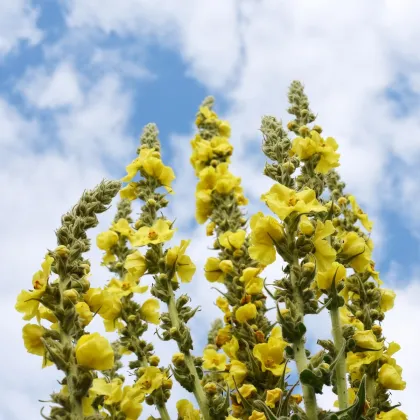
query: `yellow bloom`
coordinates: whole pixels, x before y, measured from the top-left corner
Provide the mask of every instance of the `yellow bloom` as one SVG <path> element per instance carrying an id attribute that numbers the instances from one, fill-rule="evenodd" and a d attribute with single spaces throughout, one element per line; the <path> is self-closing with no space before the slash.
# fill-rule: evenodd
<path id="1" fill-rule="evenodd" d="M 233 262 L 230 260 L 224 260 L 220 262 L 219 267 L 222 272 L 226 274 L 232 273 L 234 270 Z"/>
<path id="2" fill-rule="evenodd" d="M 96 242 L 98 248 L 102 250 L 108 251 L 109 250 L 115 245 L 118 243 L 119 237 L 117 233 L 113 231 L 109 230 L 108 230 L 97 235 Z"/>
<path id="3" fill-rule="evenodd" d="M 355 232 L 349 232 L 344 235 L 343 240 L 343 245 L 341 253 L 341 256 L 347 259 L 352 259 L 348 262 L 352 268 L 358 272 L 362 272 L 366 270 L 370 264 L 371 256 L 371 250 L 362 237 L 361 237 Z"/>
<path id="4" fill-rule="evenodd" d="M 264 265 L 268 265 L 274 262 L 276 258 L 276 254 L 275 243 L 279 243 L 284 240 L 285 236 L 283 228 L 277 220 L 270 216 L 265 216 L 261 211 L 252 216 L 250 221 L 251 231 L 251 245 L 249 248 L 249 253 L 252 258 Z"/>
<path id="5" fill-rule="evenodd" d="M 219 347 L 221 347 L 230 341 L 232 337 L 231 332 L 231 325 L 227 324 L 224 328 L 219 329 L 215 340 L 215 344 Z M 233 359 L 236 357 L 232 357 L 225 351 L 226 354 Z"/>
<path id="6" fill-rule="evenodd" d="M 226 355 L 222 353 L 218 353 L 215 349 L 208 348 L 204 350 L 203 357 L 204 362 L 203 364 L 203 368 L 208 370 L 213 369 L 219 371 L 224 371 L 226 368 Z"/>
<path id="7" fill-rule="evenodd" d="M 245 290 L 247 294 L 253 295 L 261 293 L 263 289 L 263 279 L 257 276 L 261 272 L 261 268 L 249 267 L 242 271 L 242 275 L 239 280 L 245 283 Z"/>
<path id="8" fill-rule="evenodd" d="M 298 405 L 303 401 L 303 399 L 302 395 L 298 394 L 292 394 L 290 398 L 290 401 Z"/>
<path id="9" fill-rule="evenodd" d="M 135 277 L 139 278 L 144 275 L 147 269 L 146 259 L 140 252 L 136 250 L 127 256 L 124 263 L 124 268 Z"/>
<path id="10" fill-rule="evenodd" d="M 380 413 L 376 415 L 376 420 L 406 420 L 408 419 L 407 415 L 398 409 L 396 408 L 395 408 L 387 412 L 380 412 Z"/>
<path id="11" fill-rule="evenodd" d="M 137 183 L 133 182 L 130 182 L 129 184 L 120 190 L 120 198 L 123 199 L 127 199 L 131 201 L 137 199 Z"/>
<path id="12" fill-rule="evenodd" d="M 348 198 L 351 204 L 354 215 L 360 220 L 362 224 L 369 232 L 372 230 L 373 224 L 368 218 L 368 215 L 361 210 L 356 201 L 354 196 L 350 195 Z"/>
<path id="13" fill-rule="evenodd" d="M 126 416 L 126 420 L 137 420 L 142 412 L 142 406 L 141 404 L 144 400 L 144 393 L 136 387 L 128 386 L 123 387 L 123 392 L 122 399 L 120 405 L 120 409 Z"/>
<path id="14" fill-rule="evenodd" d="M 39 308 L 37 316 L 37 320 L 39 323 L 41 319 L 44 319 L 50 321 L 51 323 L 55 323 L 58 322 L 58 321 L 52 310 L 49 309 L 42 305 L 40 305 Z"/>
<path id="15" fill-rule="evenodd" d="M 299 157 L 299 159 L 304 160 L 308 159 L 316 153 L 317 144 L 316 144 L 315 140 L 310 137 L 297 137 L 293 140 L 292 145 L 291 152 Z"/>
<path id="16" fill-rule="evenodd" d="M 24 345 L 28 352 L 43 357 L 43 367 L 51 365 L 53 363 L 46 358 L 46 349 L 42 341 L 42 338 L 47 329 L 39 325 L 35 324 L 26 324 L 22 330 L 22 336 L 24 343 Z"/>
<path id="17" fill-rule="evenodd" d="M 227 385 L 232 389 L 236 388 L 234 387 L 236 386 L 240 386 L 243 382 L 245 379 L 247 375 L 247 369 L 245 364 L 237 360 L 232 360 L 230 365 L 229 372 L 229 373 L 226 378 Z"/>
<path id="18" fill-rule="evenodd" d="M 326 211 L 326 208 L 320 204 L 316 198 L 316 194 L 312 189 L 306 188 L 299 192 L 277 183 L 272 186 L 269 192 L 262 195 L 262 199 L 267 205 L 281 220 L 285 220 L 291 213 L 296 212 L 299 214 L 313 212 L 319 212 Z"/>
<path id="19" fill-rule="evenodd" d="M 153 158 L 160 159 L 160 152 L 152 148 L 142 147 L 140 150 L 140 155 L 136 158 L 126 167 L 127 175 L 120 180 L 126 182 L 131 181 L 137 173 L 143 166 L 145 160 L 149 158 Z"/>
<path id="20" fill-rule="evenodd" d="M 340 322 L 342 326 L 346 325 L 350 325 L 354 327 L 358 330 L 362 330 L 364 329 L 364 325 L 362 321 L 358 320 L 345 306 L 339 308 Z"/>
<path id="21" fill-rule="evenodd" d="M 220 135 L 226 137 L 230 137 L 231 131 L 231 129 L 229 123 L 226 121 L 219 121 L 219 127 L 218 125 L 219 133 Z"/>
<path id="22" fill-rule="evenodd" d="M 239 393 L 236 394 L 235 393 L 238 404 L 240 404 L 242 400 L 241 397 L 242 395 L 242 397 L 246 399 L 256 394 L 257 392 L 257 390 L 254 385 L 250 384 L 244 384 L 238 389 Z M 239 395 L 240 392 L 241 396 Z"/>
<path id="23" fill-rule="evenodd" d="M 335 276 L 335 285 L 337 286 L 342 279 L 346 276 L 346 271 L 345 267 L 337 262 L 333 262 L 328 270 L 323 272 L 319 271 L 317 272 L 316 279 L 319 288 L 323 290 L 329 290 L 332 285 Z"/>
<path id="24" fill-rule="evenodd" d="M 247 418 L 249 419 L 247 420 L 267 420 L 267 419 L 264 413 L 254 410 L 253 409 L 251 416 Z"/>
<path id="25" fill-rule="evenodd" d="M 143 293 L 147 291 L 148 285 L 140 286 L 138 280 L 132 273 L 128 272 L 124 275 L 124 277 L 122 281 L 115 278 L 111 279 L 111 280 L 104 290 L 104 298 L 105 300 L 109 299 L 115 301 L 119 300 L 119 299 L 132 293 Z M 103 309 L 99 312 L 102 317 Z"/>
<path id="26" fill-rule="evenodd" d="M 205 223 L 210 216 L 212 212 L 212 205 L 211 188 L 206 190 L 202 190 L 195 193 L 196 201 L 196 211 L 195 215 L 198 223 L 201 224 Z"/>
<path id="27" fill-rule="evenodd" d="M 92 384 L 91 391 L 97 395 L 105 396 L 104 404 L 109 405 L 117 403 L 121 401 L 123 396 L 122 385 L 123 381 L 119 378 L 114 378 L 110 383 L 104 378 L 94 378 Z"/>
<path id="28" fill-rule="evenodd" d="M 25 320 L 29 320 L 38 315 L 38 309 L 40 304 L 38 300 L 42 297 L 45 292 L 50 274 L 51 274 L 51 267 L 54 259 L 46 253 L 43 263 L 41 265 L 42 269 L 38 271 L 34 274 L 32 279 L 33 291 L 22 290 L 18 296 L 15 308 L 17 311 L 24 314 L 23 319 Z"/>
<path id="29" fill-rule="evenodd" d="M 396 295 L 396 294 L 393 290 L 389 289 L 379 289 L 381 296 L 380 306 L 383 312 L 390 310 L 394 307 L 394 302 Z"/>
<path id="30" fill-rule="evenodd" d="M 108 370 L 112 368 L 114 364 L 114 353 L 112 348 L 107 339 L 103 337 L 98 333 L 84 334 L 77 342 L 75 349 L 77 363 L 82 366 L 90 369 L 101 370 Z"/>
<path id="31" fill-rule="evenodd" d="M 320 140 L 318 143 L 316 151 L 320 155 L 320 159 L 314 171 L 323 174 L 327 174 L 330 170 L 339 166 L 339 160 L 340 154 L 336 153 L 338 146 L 337 142 L 332 137 L 328 137 L 326 140 L 322 139 L 316 131 L 312 131 L 311 134 L 313 136 L 318 136 Z"/>
<path id="32" fill-rule="evenodd" d="M 229 303 L 226 298 L 224 298 L 220 296 L 218 296 L 216 300 L 216 304 L 226 315 L 226 313 L 230 313 L 230 308 Z"/>
<path id="33" fill-rule="evenodd" d="M 237 359 L 237 352 L 239 349 L 239 343 L 236 337 L 232 335 L 232 338 L 225 344 L 221 347 L 226 354 L 231 360 Z"/>
<path id="34" fill-rule="evenodd" d="M 325 224 L 318 219 L 313 239 L 313 244 L 315 248 L 315 252 L 314 255 L 316 260 L 317 266 L 318 271 L 326 271 L 330 269 L 331 265 L 335 260 L 336 256 L 336 252 L 325 238 L 326 238 L 334 233 L 335 229 L 331 221 L 327 220 Z"/>
<path id="35" fill-rule="evenodd" d="M 257 315 L 257 310 L 255 304 L 251 303 L 248 303 L 244 305 L 239 307 L 235 312 L 236 320 L 241 323 L 244 323 L 250 320 L 255 318 Z"/>
<path id="36" fill-rule="evenodd" d="M 311 236 L 315 230 L 313 224 L 306 215 L 303 215 L 300 219 L 298 226 L 299 230 L 304 234 L 308 236 Z"/>
<path id="37" fill-rule="evenodd" d="M 134 386 L 145 394 L 149 394 L 158 389 L 162 387 L 163 382 L 166 377 L 167 376 L 160 371 L 159 367 L 149 366 L 144 369 L 144 373 L 137 381 Z"/>
<path id="38" fill-rule="evenodd" d="M 84 302 L 78 302 L 75 306 L 75 310 L 79 317 L 79 319 L 83 326 L 85 326 L 89 324 L 92 320 L 93 319 L 93 315 L 88 304 Z"/>
<path id="39" fill-rule="evenodd" d="M 382 355 L 382 349 L 377 351 L 367 351 L 354 353 L 348 351 L 346 359 L 347 371 L 350 373 L 352 380 L 361 379 L 363 375 L 360 368 L 364 365 L 369 365 L 375 361 L 380 359 Z"/>
<path id="40" fill-rule="evenodd" d="M 383 348 L 383 342 L 378 342 L 372 330 L 367 330 L 363 331 L 356 331 L 352 337 L 355 341 L 357 346 L 363 349 L 370 350 L 379 350 Z"/>
<path id="41" fill-rule="evenodd" d="M 378 381 L 384 388 L 392 390 L 404 390 L 406 386 L 406 382 L 402 380 L 401 374 L 403 369 L 397 365 L 394 366 L 390 364 L 386 363 L 381 366 L 378 376 Z"/>
<path id="42" fill-rule="evenodd" d="M 271 408 L 275 408 L 275 407 L 278 401 L 279 402 L 282 397 L 283 393 L 282 389 L 278 388 L 273 388 L 275 389 L 267 390 L 266 400 L 265 402 L 267 406 Z"/>
<path id="43" fill-rule="evenodd" d="M 164 165 L 160 158 L 152 157 L 148 157 L 150 158 L 145 159 L 143 163 L 143 168 L 146 173 L 147 174 L 152 177 L 159 181 L 161 185 L 165 187 L 169 192 L 172 192 L 171 184 L 175 177 L 174 171 L 171 167 Z"/>
<path id="44" fill-rule="evenodd" d="M 218 282 L 223 283 L 225 277 L 225 273 L 220 269 L 220 263 L 221 261 L 217 258 L 213 257 L 209 257 L 206 262 L 205 267 L 204 265 L 205 275 L 206 279 L 210 282 Z"/>
<path id="45" fill-rule="evenodd" d="M 130 237 L 134 232 L 126 218 L 120 218 L 117 222 L 112 224 L 112 230 L 119 233 L 123 236 Z"/>
<path id="46" fill-rule="evenodd" d="M 229 142 L 228 138 L 221 136 L 214 136 L 210 141 L 210 146 L 211 144 L 212 151 L 216 156 L 223 157 L 229 156 L 231 155 L 233 151 L 233 147 L 231 143 Z"/>
<path id="47" fill-rule="evenodd" d="M 159 324 L 160 317 L 159 310 L 160 305 L 158 300 L 151 298 L 145 301 L 141 307 L 141 311 L 140 309 L 142 319 L 146 320 L 147 322 L 155 324 Z"/>
<path id="48" fill-rule="evenodd" d="M 255 345 L 253 350 L 253 354 L 255 358 L 261 362 L 261 368 L 264 373 L 267 370 L 271 371 L 275 376 L 281 376 L 284 371 L 284 350 L 288 344 L 288 343 L 283 340 L 280 327 L 277 326 L 273 328 L 270 338 L 269 338 L 267 343 L 263 343 Z"/>
<path id="49" fill-rule="evenodd" d="M 168 266 L 175 267 L 175 279 L 180 278 L 182 282 L 190 282 L 196 270 L 196 267 L 189 256 L 185 255 L 186 249 L 191 241 L 189 240 L 181 240 L 180 246 L 176 246 L 169 249 L 166 255 L 166 263 Z"/>
<path id="50" fill-rule="evenodd" d="M 179 418 L 183 419 L 184 420 L 200 420 L 200 414 L 199 410 L 195 409 L 194 408 L 193 404 L 189 401 L 185 399 L 180 399 L 182 400 L 177 401 L 176 406 Z"/>
<path id="51" fill-rule="evenodd" d="M 130 239 L 131 245 L 136 247 L 139 246 L 143 246 L 149 244 L 157 244 L 165 242 L 170 240 L 175 232 L 176 231 L 170 228 L 171 224 L 168 220 L 158 219 L 153 225 L 152 227 L 144 226 L 139 229 Z"/>
<path id="52" fill-rule="evenodd" d="M 206 235 L 208 236 L 212 236 L 214 234 L 214 230 L 216 226 L 214 222 L 212 220 L 206 227 Z"/>
<path id="53" fill-rule="evenodd" d="M 231 250 L 240 249 L 244 243 L 245 241 L 246 236 L 246 232 L 244 230 L 240 229 L 234 232 L 228 231 L 220 235 L 218 239 L 221 246 L 226 249 Z"/>

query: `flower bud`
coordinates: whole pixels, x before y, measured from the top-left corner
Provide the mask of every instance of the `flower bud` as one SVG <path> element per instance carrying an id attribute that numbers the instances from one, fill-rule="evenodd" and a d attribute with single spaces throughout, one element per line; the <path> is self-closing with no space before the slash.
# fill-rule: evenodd
<path id="1" fill-rule="evenodd" d="M 243 256 L 244 254 L 244 253 L 241 249 L 237 249 L 233 252 L 233 256 L 236 258 L 239 258 Z"/>
<path id="2" fill-rule="evenodd" d="M 224 260 L 220 262 L 219 267 L 221 271 L 227 274 L 231 273 L 235 270 L 234 269 L 232 261 L 228 260 Z"/>
<path id="3" fill-rule="evenodd" d="M 297 124 L 294 120 L 292 121 L 291 121 L 287 123 L 287 127 L 290 131 L 294 131 L 296 129 L 297 125 Z"/>
<path id="4" fill-rule="evenodd" d="M 313 273 L 315 269 L 315 264 L 312 262 L 307 262 L 302 265 L 303 270 L 303 274 L 305 275 L 309 275 Z"/>
<path id="5" fill-rule="evenodd" d="M 319 133 L 320 134 L 321 134 L 323 130 L 321 129 L 323 128 L 318 125 L 314 125 L 312 129 L 313 130 Z"/>
<path id="6" fill-rule="evenodd" d="M 63 296 L 67 298 L 72 302 L 75 303 L 77 302 L 79 297 L 79 293 L 74 289 L 68 289 L 70 290 L 66 290 L 63 292 Z"/>
<path id="7" fill-rule="evenodd" d="M 379 338 L 382 333 L 382 327 L 379 325 L 373 325 L 371 329 L 372 329 L 373 333 Z"/>
<path id="8" fill-rule="evenodd" d="M 348 203 L 346 202 L 348 201 L 346 197 L 342 196 L 343 197 L 340 197 L 337 201 L 340 206 L 342 206 Z"/>
<path id="9" fill-rule="evenodd" d="M 207 395 L 212 396 L 216 394 L 217 392 L 217 385 L 213 382 L 208 382 L 204 387 L 204 391 L 205 391 Z"/>
<path id="10" fill-rule="evenodd" d="M 169 390 L 172 389 L 173 385 L 173 381 L 169 378 L 167 378 L 163 380 L 162 388 L 165 390 Z"/>
<path id="11" fill-rule="evenodd" d="M 151 355 L 153 356 L 150 356 L 148 360 L 149 360 L 149 364 L 152 366 L 158 366 L 160 362 L 160 358 L 156 355 Z"/>
<path id="12" fill-rule="evenodd" d="M 70 252 L 68 248 L 67 247 L 63 245 L 59 245 L 55 250 L 54 252 L 59 256 L 63 258 L 69 257 L 68 256 Z"/>
<path id="13" fill-rule="evenodd" d="M 306 137 L 309 135 L 310 131 L 308 127 L 307 126 L 303 126 L 301 127 L 300 127 L 298 131 L 301 136 Z"/>
<path id="14" fill-rule="evenodd" d="M 172 363 L 176 366 L 178 367 L 183 365 L 185 362 L 185 355 L 182 353 L 176 352 L 172 357 Z"/>
<path id="15" fill-rule="evenodd" d="M 256 339 L 258 343 L 264 343 L 265 341 L 265 337 L 263 332 L 259 330 L 255 332 Z"/>
<path id="16" fill-rule="evenodd" d="M 215 223 L 211 221 L 211 222 L 208 223 L 206 227 L 206 235 L 208 236 L 212 236 L 214 234 L 214 230 L 216 226 Z"/>
<path id="17" fill-rule="evenodd" d="M 147 201 L 147 204 L 152 207 L 156 206 L 157 202 L 153 198 L 149 198 Z"/>
<path id="18" fill-rule="evenodd" d="M 292 174 L 295 170 L 295 168 L 294 164 L 290 161 L 287 161 L 281 165 L 282 169 L 288 174 Z"/>

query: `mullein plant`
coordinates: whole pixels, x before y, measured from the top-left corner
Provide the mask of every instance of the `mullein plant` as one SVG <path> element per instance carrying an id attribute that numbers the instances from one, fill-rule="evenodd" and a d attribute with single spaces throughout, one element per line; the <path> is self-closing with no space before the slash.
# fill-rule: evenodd
<path id="1" fill-rule="evenodd" d="M 180 283 L 192 281 L 197 269 L 187 253 L 190 240 L 182 239 L 179 245 L 167 246 L 176 231 L 175 225 L 161 211 L 168 206 L 175 174 L 162 160 L 157 127 L 149 123 L 144 129 L 136 157 L 126 168 L 123 189 L 119 182 L 103 182 L 94 190 L 85 192 L 77 205 L 62 218 L 62 226 L 56 231 L 58 246 L 47 253 L 39 271 L 33 275 L 32 289 L 19 293 L 16 307 L 26 321 L 37 320 L 23 326 L 23 341 L 28 352 L 42 356 L 42 367 L 53 365 L 63 372 L 60 391 L 52 393 L 50 414 L 40 413 L 46 419 L 92 420 L 97 419 L 134 420 L 140 418 L 144 403 L 155 406 L 162 420 L 170 419 L 167 406 L 174 378 L 192 397 L 176 401 L 178 419 L 274 420 L 279 419 L 336 420 L 403 420 L 408 418 L 390 399 L 390 391 L 405 389 L 401 368 L 393 356 L 401 348 L 397 343 L 386 341 L 381 326 L 385 312 L 393 308 L 395 292 L 384 289 L 373 259 L 372 223 L 351 194 L 347 193 L 336 169 L 339 165 L 338 143 L 331 137 L 323 137 L 301 83 L 293 82 L 289 91 L 289 113 L 294 117 L 285 127 L 275 117 L 262 118 L 263 152 L 269 160 L 263 171 L 275 184 L 260 197 L 272 214 L 258 212 L 247 219 L 244 214 L 247 203 L 240 179 L 228 170 L 234 146 L 229 141 L 231 130 L 228 122 L 219 119 L 213 108 L 213 97 L 205 98 L 196 117 L 197 133 L 192 141 L 191 163 L 198 179 L 196 190 L 196 219 L 199 224 L 206 224 L 206 234 L 214 239 L 213 247 L 217 254 L 207 259 L 203 275 L 221 294 L 215 302 L 224 316 L 211 325 L 206 346 L 202 354 L 194 355 L 192 335 L 187 323 L 198 311 L 189 306 L 190 297 L 179 293 Z M 101 263 L 111 272 L 111 278 L 104 287 L 90 288 L 90 262 L 82 257 L 91 247 L 86 231 L 98 224 L 96 215 L 106 210 L 119 191 L 121 196 L 111 227 L 96 237 L 97 247 L 105 252 Z M 331 338 L 318 339 L 319 351 L 312 355 L 307 348 L 305 316 L 318 314 L 328 310 L 331 326 Z M 142 337 L 151 324 L 157 327 L 157 337 L 163 341 L 174 340 L 178 347 L 170 366 L 161 366 L 153 345 Z M 336 407 L 325 410 L 319 407 L 316 397 L 329 385 L 337 396 Z M 100 333 L 86 331 L 94 316 L 102 318 L 106 332 L 115 332 L 118 338 L 112 343 Z M 283 262 L 281 278 L 268 282 L 263 270 L 277 260 Z M 121 371 L 126 357 L 135 382 L 127 385 Z M 267 298 L 273 298 L 277 316 L 274 322 L 267 317 Z M 140 298 L 148 289 L 142 278 L 152 276 L 151 298 Z M 137 221 L 132 218 L 132 202 L 136 203 L 143 202 Z M 298 382 L 289 384 L 291 369 L 297 370 Z"/>

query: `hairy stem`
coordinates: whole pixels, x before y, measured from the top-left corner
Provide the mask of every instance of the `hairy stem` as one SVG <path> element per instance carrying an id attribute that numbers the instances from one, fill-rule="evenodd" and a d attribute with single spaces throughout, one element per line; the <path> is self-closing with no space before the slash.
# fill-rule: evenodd
<path id="1" fill-rule="evenodd" d="M 348 407 L 347 383 L 346 376 L 346 371 L 345 356 L 344 352 L 340 352 L 344 344 L 344 339 L 342 333 L 340 322 L 339 314 L 339 310 L 336 306 L 329 310 L 332 324 L 332 333 L 335 346 L 336 350 L 339 355 L 335 369 L 337 392 L 339 405 L 339 409 L 342 410 Z"/>
<path id="2" fill-rule="evenodd" d="M 194 380 L 193 393 L 196 399 L 200 409 L 203 420 L 211 420 L 207 399 L 195 366 L 193 357 L 189 351 L 185 352 L 180 347 L 180 351 L 184 352 L 185 359 L 185 363 L 188 369 Z M 168 310 L 172 325 L 179 330 L 180 326 L 180 322 L 176 306 L 175 298 L 171 284 L 168 291 L 170 297 L 168 303 Z"/>

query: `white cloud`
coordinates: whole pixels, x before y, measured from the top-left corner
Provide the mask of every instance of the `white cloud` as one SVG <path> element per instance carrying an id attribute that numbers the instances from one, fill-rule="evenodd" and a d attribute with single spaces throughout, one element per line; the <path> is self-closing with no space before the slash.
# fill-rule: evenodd
<path id="1" fill-rule="evenodd" d="M 28 0 L 3 0 L 0 4 L 0 56 L 8 53 L 21 41 L 26 41 L 30 44 L 36 44 L 42 39 L 42 33 L 37 27 L 37 12 L 32 6 Z"/>
<path id="2" fill-rule="evenodd" d="M 29 68 L 24 77 L 18 84 L 18 88 L 24 95 L 29 102 L 40 109 L 57 108 L 79 105 L 82 100 L 82 93 L 78 75 L 72 64 L 68 62 L 60 62 L 52 72 L 48 72 L 45 67 L 33 68 Z"/>

